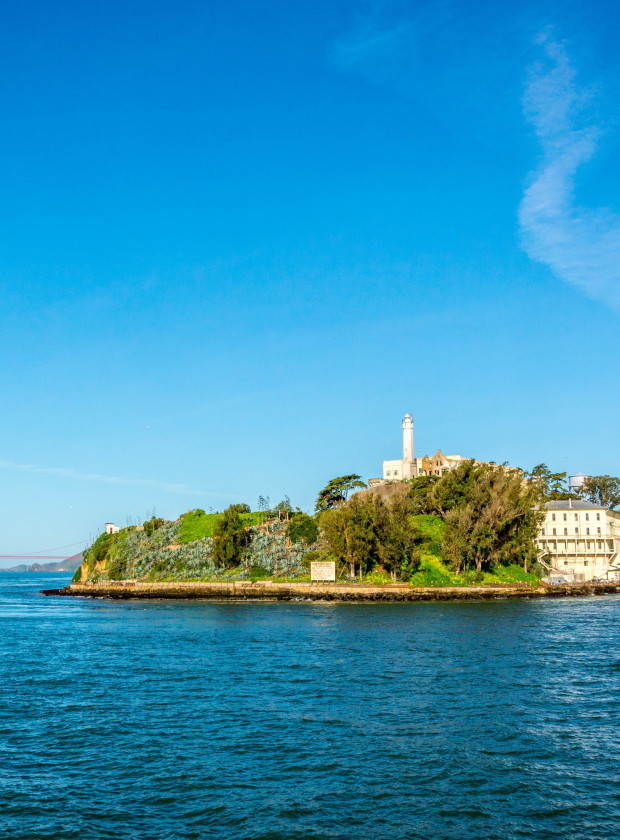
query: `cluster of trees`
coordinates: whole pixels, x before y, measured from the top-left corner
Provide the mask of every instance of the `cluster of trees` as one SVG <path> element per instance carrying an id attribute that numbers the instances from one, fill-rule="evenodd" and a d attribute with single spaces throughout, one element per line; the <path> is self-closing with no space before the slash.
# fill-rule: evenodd
<path id="1" fill-rule="evenodd" d="M 406 492 L 392 497 L 388 505 L 377 492 L 354 495 L 347 504 L 343 499 L 333 501 L 327 487 L 319 496 L 320 524 L 332 554 L 349 566 L 350 573 L 362 575 L 375 566 L 380 566 L 394 578 L 408 578 L 419 566 L 421 556 L 428 548 L 431 537 L 421 523 L 428 516 L 436 517 L 441 523 L 441 553 L 445 563 L 457 574 L 469 568 L 480 572 L 505 563 L 519 562 L 527 571 L 538 555 L 533 541 L 543 515 L 536 507 L 541 501 L 540 484 L 523 479 L 522 471 L 494 465 L 479 465 L 472 461 L 465 461 L 457 469 L 440 476 L 423 476 L 409 482 Z M 358 481 L 360 476 L 346 476 L 348 483 Z"/>
<path id="2" fill-rule="evenodd" d="M 396 500 L 389 506 L 376 494 L 355 495 L 347 504 L 334 505 L 324 510 L 320 517 L 320 524 L 332 555 L 348 566 L 350 575 L 361 577 L 379 565 L 391 575 L 394 581 L 399 577 L 410 577 L 419 567 L 422 553 L 428 545 L 429 537 L 412 519 L 407 498 Z"/>
<path id="3" fill-rule="evenodd" d="M 243 564 L 247 557 L 252 535 L 240 514 L 251 512 L 249 506 L 244 504 L 233 504 L 226 509 L 217 521 L 213 529 L 213 562 L 223 568 L 232 568 Z M 293 544 L 299 542 L 314 543 L 318 535 L 318 527 L 315 519 L 302 512 L 299 508 L 293 510 L 288 496 L 274 508 L 269 508 L 269 500 L 259 497 L 259 508 L 267 518 L 287 522 L 286 531 Z"/>
<path id="4" fill-rule="evenodd" d="M 580 492 L 581 497 L 593 503 L 612 509 L 617 508 L 620 504 L 620 478 L 614 477 L 607 475 L 591 476 L 586 478 Z"/>
<path id="5" fill-rule="evenodd" d="M 536 483 L 525 480 L 520 470 L 494 465 L 477 465 L 472 461 L 466 461 L 457 468 L 428 483 L 426 487 L 417 487 L 413 481 L 411 491 L 414 508 L 440 516 L 445 524 L 443 539 L 444 560 L 458 575 L 463 569 L 474 568 L 479 572 L 502 564 L 518 563 L 527 571 L 537 559 L 537 551 L 534 541 L 544 515 L 540 509 L 540 492 Z"/>
<path id="6" fill-rule="evenodd" d="M 297 512 L 301 512 L 297 506 L 294 510 L 289 497 L 285 495 L 282 501 L 271 508 L 269 496 L 265 496 L 259 495 L 256 509 L 264 514 L 263 520 L 278 519 L 281 521 L 288 521 Z"/>
<path id="7" fill-rule="evenodd" d="M 570 492 L 568 485 L 567 472 L 552 473 L 546 464 L 542 463 L 537 465 L 529 472 L 523 473 L 526 478 L 538 485 L 543 501 L 570 499 L 582 499 L 601 506 L 614 509 L 620 505 L 620 478 L 608 475 L 588 476 L 577 492 Z"/>

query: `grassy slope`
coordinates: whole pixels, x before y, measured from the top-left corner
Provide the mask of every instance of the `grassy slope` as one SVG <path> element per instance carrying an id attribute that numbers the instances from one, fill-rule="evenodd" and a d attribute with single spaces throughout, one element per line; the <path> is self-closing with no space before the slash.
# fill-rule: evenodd
<path id="1" fill-rule="evenodd" d="M 179 543 L 183 545 L 187 544 L 193 541 L 212 536 L 213 530 L 217 522 L 222 517 L 221 513 L 208 514 L 191 511 L 182 517 L 180 528 Z M 257 512 L 253 512 L 248 514 L 241 514 L 241 518 L 246 527 L 259 524 L 264 514 Z"/>
<path id="2" fill-rule="evenodd" d="M 473 583 L 486 584 L 511 583 L 522 583 L 537 584 L 539 579 L 536 575 L 524 572 L 523 568 L 516 564 L 496 568 L 491 572 L 484 572 L 480 577 L 469 571 L 456 576 L 444 563 L 441 556 L 441 537 L 444 526 L 442 520 L 433 516 L 423 515 L 414 517 L 415 524 L 429 537 L 429 544 L 422 556 L 420 568 L 411 578 L 411 583 L 416 586 L 439 586 L 468 585 Z"/>

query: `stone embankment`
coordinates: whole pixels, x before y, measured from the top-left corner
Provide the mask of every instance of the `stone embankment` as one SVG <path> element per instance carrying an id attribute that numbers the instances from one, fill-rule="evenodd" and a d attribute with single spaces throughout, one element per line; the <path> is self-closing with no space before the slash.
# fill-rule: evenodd
<path id="1" fill-rule="evenodd" d="M 271 581 L 189 582 L 149 582 L 128 580 L 113 582 L 109 581 L 89 584 L 72 584 L 62 589 L 42 591 L 44 595 L 132 599 L 241 600 L 276 600 L 281 601 L 306 600 L 350 602 L 387 602 L 508 599 L 521 598 L 550 598 L 620 593 L 620 583 L 608 583 L 550 586 L 507 585 L 454 587 L 415 587 L 405 584 L 376 585 L 349 583 L 292 583 Z"/>

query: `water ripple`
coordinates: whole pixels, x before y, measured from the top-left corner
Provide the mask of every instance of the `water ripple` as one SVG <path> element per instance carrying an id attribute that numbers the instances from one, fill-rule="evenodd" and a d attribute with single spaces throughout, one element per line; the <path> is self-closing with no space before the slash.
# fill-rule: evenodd
<path id="1" fill-rule="evenodd" d="M 56 575 L 0 575 L 0 838 L 15 840 L 160 840 L 222 837 L 228 840 L 354 840 L 514 838 L 607 840 L 616 835 L 620 817 L 617 707 L 620 696 L 620 665 L 616 643 L 620 597 L 489 603 L 361 605 L 329 604 L 114 602 L 41 598 L 37 591 L 66 582 Z"/>

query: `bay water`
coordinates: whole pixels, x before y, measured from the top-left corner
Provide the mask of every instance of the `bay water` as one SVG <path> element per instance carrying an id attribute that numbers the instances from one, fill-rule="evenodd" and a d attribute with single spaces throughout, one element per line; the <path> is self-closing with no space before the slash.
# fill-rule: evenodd
<path id="1" fill-rule="evenodd" d="M 609 839 L 620 835 L 620 595 L 571 599 L 421 604 L 342 604 L 299 602 L 131 602 L 45 597 L 38 590 L 65 585 L 69 575 L 0 574 L 0 839 L 7 840 L 246 838 L 254 840 L 445 838 L 452 840 L 507 838 Z"/>

